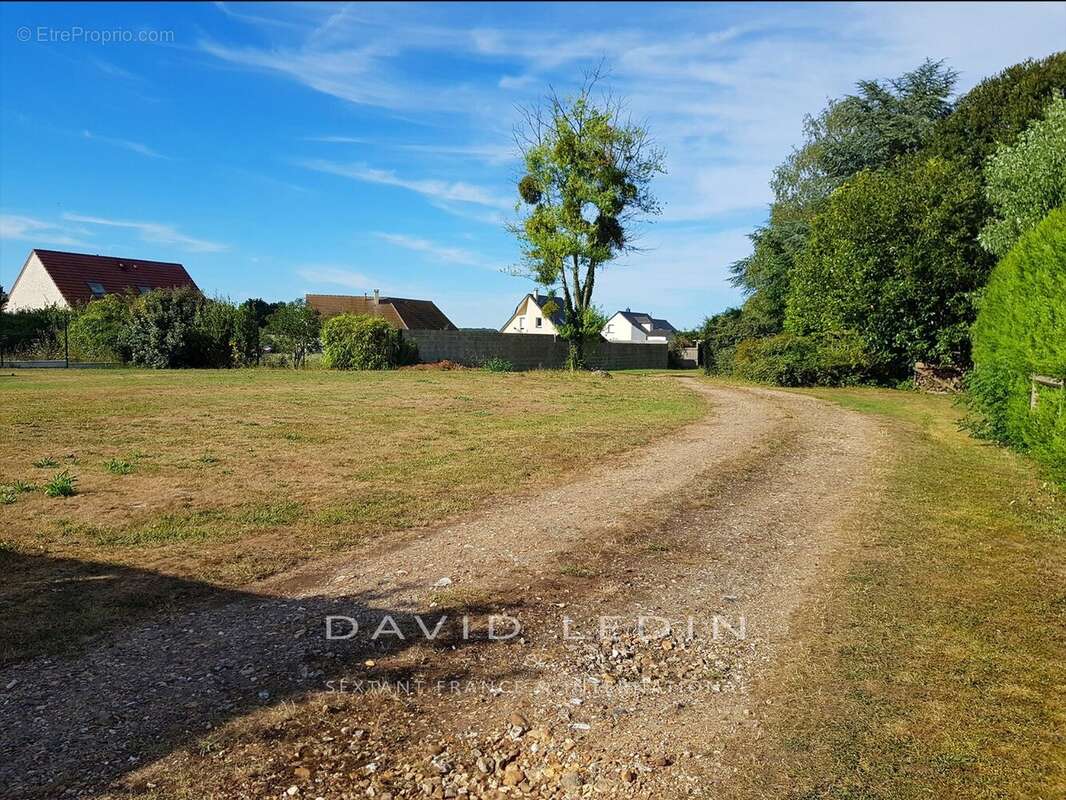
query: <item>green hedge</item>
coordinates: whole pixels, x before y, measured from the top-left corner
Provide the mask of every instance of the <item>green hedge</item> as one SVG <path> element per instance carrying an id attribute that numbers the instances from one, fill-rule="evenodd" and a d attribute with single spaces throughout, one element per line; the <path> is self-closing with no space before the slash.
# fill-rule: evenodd
<path id="1" fill-rule="evenodd" d="M 737 344 L 732 353 L 731 374 L 747 380 L 784 386 L 803 386 L 812 385 L 835 386 L 854 384 L 869 378 L 871 372 L 870 359 L 862 343 L 857 336 L 844 334 L 819 337 L 801 336 L 783 333 L 775 336 L 746 339 Z"/>
<path id="2" fill-rule="evenodd" d="M 331 318 L 324 323 L 321 334 L 324 366 L 335 369 L 382 370 L 415 361 L 416 352 L 413 345 L 405 340 L 400 332 L 383 319 L 378 317 L 350 314 L 342 314 Z"/>
<path id="3" fill-rule="evenodd" d="M 976 434 L 1031 453 L 1050 467 L 1055 477 L 1066 482 L 1066 395 L 1062 390 L 1042 389 L 1036 410 L 1029 409 L 1030 375 L 1035 373 L 1061 378 L 1066 377 L 1066 206 L 1052 211 L 1038 226 L 1024 235 L 993 271 L 981 301 L 978 317 L 973 329 L 974 369 L 967 382 L 967 397 L 971 410 L 970 427 Z"/>

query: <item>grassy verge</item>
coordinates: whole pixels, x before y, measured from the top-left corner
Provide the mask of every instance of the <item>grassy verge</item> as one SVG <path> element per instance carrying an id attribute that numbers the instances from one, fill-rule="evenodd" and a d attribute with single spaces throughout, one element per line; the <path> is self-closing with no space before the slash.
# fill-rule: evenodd
<path id="1" fill-rule="evenodd" d="M 421 370 L 350 374 L 264 370 L 156 372 L 152 371 L 23 371 L 0 382 L 0 611 L 0 662 L 62 647 L 74 633 L 89 633 L 159 607 L 263 578 L 320 554 L 356 549 L 383 532 L 428 525 L 473 509 L 503 495 L 544 486 L 611 454 L 636 446 L 703 414 L 702 399 L 673 381 L 625 373 L 610 380 L 553 372 L 493 374 L 472 370 L 442 372 Z M 70 490 L 53 497 L 43 490 L 64 473 L 73 479 Z"/>
<path id="2" fill-rule="evenodd" d="M 855 800 L 924 798 L 1048 798 L 1066 796 L 1066 548 L 1066 514 L 1061 493 L 1042 480 L 1035 467 L 1014 454 L 972 440 L 956 428 L 957 410 L 944 398 L 878 390 L 824 390 L 814 394 L 885 419 L 901 448 L 884 500 L 859 514 L 851 562 L 826 599 L 800 616 L 798 651 L 785 667 L 766 721 L 770 735 L 760 743 L 755 766 L 735 793 L 739 797 L 847 798 Z"/>

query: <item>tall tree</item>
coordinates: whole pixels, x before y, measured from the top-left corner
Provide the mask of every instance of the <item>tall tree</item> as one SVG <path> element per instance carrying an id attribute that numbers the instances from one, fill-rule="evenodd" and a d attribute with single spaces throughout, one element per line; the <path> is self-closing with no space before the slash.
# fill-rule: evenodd
<path id="1" fill-rule="evenodd" d="M 564 323 L 560 333 L 569 343 L 571 367 L 583 365 L 585 339 L 598 333 L 604 321 L 592 303 L 597 270 L 624 252 L 634 250 L 634 225 L 661 210 L 649 187 L 654 177 L 664 171 L 664 153 L 652 143 L 646 128 L 623 117 L 622 103 L 607 96 L 597 100 L 593 95 L 598 76 L 594 72 L 575 97 L 564 98 L 552 91 L 543 104 L 524 109 L 524 123 L 515 133 L 527 172 L 516 187 L 527 214 L 509 229 L 521 240 L 524 272 L 542 286 L 561 286 Z"/>
<path id="2" fill-rule="evenodd" d="M 1053 97 L 1066 91 L 1066 52 L 1058 52 L 1038 61 L 1029 60 L 1012 66 L 998 74 L 984 80 L 957 101 L 951 114 L 939 122 L 931 138 L 930 146 L 935 155 L 960 161 L 976 170 L 981 170 L 986 159 L 1000 144 L 1011 144 L 1032 121 L 1040 117 Z"/>
<path id="3" fill-rule="evenodd" d="M 1005 256 L 1024 233 L 1037 225 L 1051 210 L 1066 204 L 1066 97 L 1056 97 L 1049 105 L 1044 119 L 1036 121 L 1011 145 L 1001 145 L 988 160 L 985 168 L 986 196 L 993 209 L 993 219 L 982 229 L 979 240 L 986 249 L 999 256 Z"/>
<path id="4" fill-rule="evenodd" d="M 940 121 L 951 112 L 950 96 L 958 75 L 939 61 L 927 60 L 914 70 L 887 81 L 865 80 L 858 83 L 856 93 L 830 101 L 821 112 L 804 120 L 804 144 L 794 150 L 784 162 L 775 169 L 772 184 L 774 198 L 768 222 L 752 234 L 753 254 L 731 265 L 735 284 L 749 290 L 751 309 L 763 315 L 763 323 L 779 331 L 784 319 L 784 303 L 793 267 L 806 246 L 812 222 L 834 190 L 860 171 L 882 169 L 926 146 Z"/>
<path id="5" fill-rule="evenodd" d="M 916 360 L 965 366 L 969 363 L 969 327 L 975 318 L 975 293 L 985 282 L 993 261 L 977 244 L 971 232 L 984 207 L 978 175 L 948 160 L 915 156 L 893 169 L 864 171 L 835 191 L 813 225 L 810 241 L 792 273 L 786 320 L 787 331 L 823 340 L 841 333 L 857 335 L 872 358 L 871 370 L 886 378 L 906 378 Z"/>

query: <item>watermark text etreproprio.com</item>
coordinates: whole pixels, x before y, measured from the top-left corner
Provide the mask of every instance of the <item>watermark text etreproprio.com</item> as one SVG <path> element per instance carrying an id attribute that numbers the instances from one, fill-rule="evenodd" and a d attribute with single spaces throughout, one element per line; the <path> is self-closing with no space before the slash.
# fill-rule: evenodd
<path id="1" fill-rule="evenodd" d="M 108 44 L 166 44 L 175 42 L 174 30 L 114 28 L 88 28 L 81 26 L 60 27 L 44 26 L 20 26 L 16 31 L 17 41 L 24 43 L 71 43 Z"/>

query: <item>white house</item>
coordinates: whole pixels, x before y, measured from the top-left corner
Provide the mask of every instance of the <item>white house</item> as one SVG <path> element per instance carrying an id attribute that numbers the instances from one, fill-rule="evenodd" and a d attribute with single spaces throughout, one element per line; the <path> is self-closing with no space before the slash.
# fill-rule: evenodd
<path id="1" fill-rule="evenodd" d="M 144 293 L 160 288 L 197 287 L 181 264 L 37 249 L 32 250 L 10 290 L 6 311 L 37 309 L 53 306 L 64 308 L 79 306 L 109 294 Z"/>
<path id="2" fill-rule="evenodd" d="M 563 323 L 564 314 L 561 300 L 538 294 L 527 294 L 520 302 L 509 320 L 500 330 L 504 333 L 516 333 L 557 335 L 559 326 Z M 547 308 L 549 313 L 545 313 L 545 308 L 550 302 L 554 307 Z"/>
<path id="3" fill-rule="evenodd" d="M 601 331 L 603 338 L 609 341 L 620 342 L 661 343 L 668 343 L 676 333 L 676 329 L 667 320 L 654 318 L 648 314 L 640 312 L 632 312 L 627 309 L 615 313 L 607 322 Z"/>

